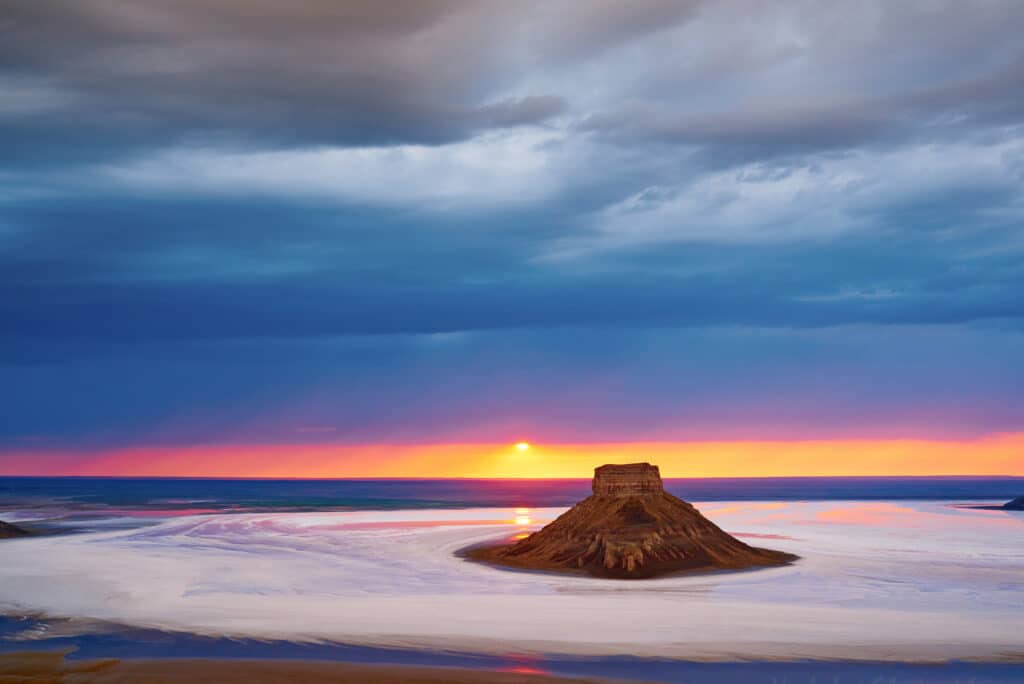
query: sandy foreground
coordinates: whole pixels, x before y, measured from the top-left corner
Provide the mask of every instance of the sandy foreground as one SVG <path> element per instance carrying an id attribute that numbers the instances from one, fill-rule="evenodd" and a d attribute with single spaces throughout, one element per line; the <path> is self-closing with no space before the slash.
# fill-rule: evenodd
<path id="1" fill-rule="evenodd" d="M 67 661 L 61 652 L 26 652 L 0 655 L 0 684 L 195 684 L 200 681 L 221 684 L 356 684 L 532 684 L 545 683 L 596 684 L 609 681 L 581 678 L 561 678 L 539 674 L 466 669 L 353 664 L 321 661 L 203 659 L 139 659 L 133 660 L 103 659 L 83 661 Z"/>

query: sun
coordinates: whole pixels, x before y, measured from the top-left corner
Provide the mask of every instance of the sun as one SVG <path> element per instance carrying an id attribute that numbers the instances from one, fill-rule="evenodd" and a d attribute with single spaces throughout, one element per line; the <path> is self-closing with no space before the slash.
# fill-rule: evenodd
<path id="1" fill-rule="evenodd" d="M 524 452 L 529 450 L 531 446 L 528 442 L 520 442 L 515 445 L 516 449 L 521 452 Z"/>

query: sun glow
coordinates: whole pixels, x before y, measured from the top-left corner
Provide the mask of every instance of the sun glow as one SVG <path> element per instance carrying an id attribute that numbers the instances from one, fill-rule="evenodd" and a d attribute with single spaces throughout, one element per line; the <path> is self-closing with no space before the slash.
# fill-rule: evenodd
<path id="1" fill-rule="evenodd" d="M 746 477 L 916 475 L 1024 475 L 1024 432 L 992 435 L 966 440 L 829 440 L 605 443 L 560 443 L 528 444 L 522 451 L 515 443 L 395 444 L 245 444 L 128 448 L 90 452 L 0 451 L 0 472 L 5 475 L 162 476 L 289 478 L 389 477 L 466 478 L 591 478 L 595 466 L 605 463 L 647 461 L 660 465 L 662 477 Z"/>
<path id="2" fill-rule="evenodd" d="M 515 445 L 516 449 L 521 452 L 529 451 L 531 445 L 527 442 L 520 442 Z"/>

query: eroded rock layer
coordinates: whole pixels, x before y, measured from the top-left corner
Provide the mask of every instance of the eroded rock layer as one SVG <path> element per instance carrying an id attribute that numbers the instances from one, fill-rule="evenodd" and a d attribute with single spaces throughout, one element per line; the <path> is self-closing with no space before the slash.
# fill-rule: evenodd
<path id="1" fill-rule="evenodd" d="M 664 491 L 657 466 L 639 463 L 623 465 L 606 465 L 595 469 L 592 495 L 537 532 L 511 545 L 477 549 L 470 552 L 470 558 L 527 569 L 583 572 L 602 577 L 641 578 L 689 570 L 714 569 L 733 569 L 784 564 L 797 559 L 791 554 L 752 547 L 723 531 L 688 503 Z"/>

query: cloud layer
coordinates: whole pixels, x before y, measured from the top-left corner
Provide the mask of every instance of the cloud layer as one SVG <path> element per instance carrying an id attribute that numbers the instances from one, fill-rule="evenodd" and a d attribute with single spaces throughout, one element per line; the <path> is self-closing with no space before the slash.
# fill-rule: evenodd
<path id="1" fill-rule="evenodd" d="M 783 424 L 788 434 L 929 432 L 929 421 L 953 421 L 957 435 L 1022 427 L 1021 374 L 1009 351 L 1022 340 L 1024 266 L 1024 10 L 1016 2 L 945 3 L 563 2 L 303 2 L 36 0 L 10 3 L 0 28 L 0 383 L 17 388 L 4 402 L 19 418 L 0 430 L 0 443 L 22 445 L 41 436 L 64 444 L 151 439 L 158 424 L 174 423 L 189 442 L 214 439 L 267 413 L 294 410 L 272 396 L 293 393 L 341 439 L 500 437 L 523 428 L 580 440 L 599 419 L 602 439 L 705 437 L 728 423 L 749 438 Z M 148 394 L 138 378 L 188 366 L 200 346 L 209 380 Z M 559 378 L 556 391 L 528 412 L 529 391 L 488 366 L 488 360 L 515 366 L 525 379 Z M 626 367 L 630 378 L 623 389 L 593 398 L 586 388 Z M 420 351 L 469 335 L 465 360 Z M 270 374 L 262 390 L 248 385 L 281 352 L 288 373 Z M 808 335 L 860 341 L 818 355 Z M 818 403 L 825 390 L 815 376 L 859 387 Z M 94 382 L 103 386 L 97 408 L 71 415 Z M 491 387 L 470 378 L 491 377 L 510 402 L 488 402 Z M 777 394 L 792 408 L 779 417 L 762 404 Z M 576 356 L 561 349 L 568 333 L 588 352 Z M 559 415 L 558 406 L 590 405 L 582 416 Z M 680 353 L 700 358 L 700 369 L 677 367 Z M 404 408 L 364 401 L 378 391 Z M 428 399 L 445 377 L 458 389 Z M 284 439 L 285 419 L 260 439 Z M 766 334 L 787 360 L 764 353 Z M 735 333 L 736 347 L 707 341 Z"/>

